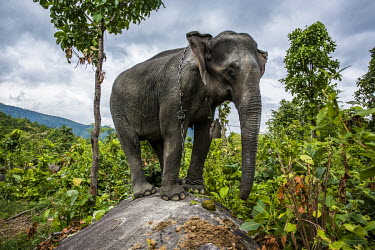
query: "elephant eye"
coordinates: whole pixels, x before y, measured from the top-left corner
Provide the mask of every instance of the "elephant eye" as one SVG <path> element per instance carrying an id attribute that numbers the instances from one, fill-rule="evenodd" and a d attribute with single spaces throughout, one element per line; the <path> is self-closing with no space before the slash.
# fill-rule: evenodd
<path id="1" fill-rule="evenodd" d="M 229 67 L 226 69 L 226 73 L 231 76 L 234 76 L 234 72 L 233 68 Z"/>
<path id="2" fill-rule="evenodd" d="M 232 66 L 228 66 L 224 71 L 224 72 L 229 78 L 234 79 L 235 77 L 235 71 L 236 73 L 235 67 L 231 65 Z"/>

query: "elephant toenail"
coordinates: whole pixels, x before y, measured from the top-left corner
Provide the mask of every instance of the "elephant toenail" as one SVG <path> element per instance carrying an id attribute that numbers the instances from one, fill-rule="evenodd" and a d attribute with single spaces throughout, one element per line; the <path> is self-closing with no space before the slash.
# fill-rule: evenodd
<path id="1" fill-rule="evenodd" d="M 201 194 L 205 194 L 205 190 L 203 189 L 201 189 L 199 193 Z"/>
<path id="2" fill-rule="evenodd" d="M 162 199 L 166 201 L 168 201 L 169 200 L 167 196 L 163 196 Z"/>
<path id="3" fill-rule="evenodd" d="M 147 191 L 143 194 L 146 196 L 150 195 L 151 194 L 150 191 Z"/>
<path id="4" fill-rule="evenodd" d="M 179 195 L 174 195 L 172 198 L 173 201 L 177 201 L 180 200 Z"/>
<path id="5" fill-rule="evenodd" d="M 186 195 L 183 193 L 180 194 L 180 199 L 182 200 L 186 198 Z"/>

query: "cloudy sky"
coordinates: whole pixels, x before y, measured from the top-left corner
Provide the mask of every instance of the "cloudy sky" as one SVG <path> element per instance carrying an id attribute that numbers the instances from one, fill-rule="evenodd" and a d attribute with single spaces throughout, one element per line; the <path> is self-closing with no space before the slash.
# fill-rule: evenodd
<path id="1" fill-rule="evenodd" d="M 109 98 L 112 84 L 117 75 L 126 69 L 149 58 L 160 51 L 187 46 L 185 34 L 194 30 L 215 35 L 226 30 L 249 33 L 257 42 L 260 48 L 269 52 L 269 58 L 261 84 L 263 105 L 262 130 L 265 128 L 264 123 L 269 117 L 272 109 L 276 109 L 280 100 L 284 98 L 290 100 L 291 96 L 285 92 L 283 86 L 277 81 L 287 75 L 282 61 L 289 46 L 287 34 L 298 28 L 303 28 L 317 21 L 324 22 L 337 47 L 333 57 L 341 62 L 341 67 L 351 66 L 343 72 L 343 80 L 338 87 L 343 91 L 340 96 L 342 101 L 350 101 L 356 88 L 356 79 L 366 73 L 370 57 L 369 50 L 375 46 L 375 0 L 270 0 L 266 1 L 244 0 L 214 0 L 210 1 L 194 0 L 164 0 L 165 7 L 151 14 L 150 18 L 138 25 L 133 25 L 121 35 L 107 35 L 105 39 L 107 60 L 103 66 L 107 76 L 102 86 L 102 124 L 112 125 L 109 107 Z M 68 64 L 63 52 L 55 42 L 53 35 L 56 31 L 50 21 L 49 12 L 31 0 L 0 1 L 0 102 L 6 104 L 66 118 L 85 124 L 93 123 L 94 68 L 79 66 L 75 68 L 76 63 Z M 235 111 L 230 116 L 230 124 L 236 126 L 239 122 Z M 232 131 L 238 130 L 235 126 Z"/>

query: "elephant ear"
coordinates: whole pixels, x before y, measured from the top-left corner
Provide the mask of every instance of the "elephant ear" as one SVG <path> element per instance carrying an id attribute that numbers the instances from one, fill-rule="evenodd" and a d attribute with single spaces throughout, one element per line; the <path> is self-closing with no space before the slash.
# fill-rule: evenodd
<path id="1" fill-rule="evenodd" d="M 207 47 L 208 41 L 213 37 L 209 34 L 202 34 L 196 31 L 194 31 L 187 33 L 186 36 L 193 53 L 194 53 L 198 66 L 202 80 L 205 85 L 207 85 L 208 80 L 207 78 L 207 74 L 205 56 L 207 51 Z"/>
<path id="2" fill-rule="evenodd" d="M 265 71 L 265 64 L 267 63 L 268 57 L 268 52 L 260 50 L 261 49 L 257 49 L 257 52 L 259 60 L 261 64 L 261 75 L 263 75 Z"/>

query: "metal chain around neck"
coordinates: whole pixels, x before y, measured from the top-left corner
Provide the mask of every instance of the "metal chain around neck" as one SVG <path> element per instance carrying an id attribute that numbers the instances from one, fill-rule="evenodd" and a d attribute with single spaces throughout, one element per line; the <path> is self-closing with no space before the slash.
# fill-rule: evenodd
<path id="1" fill-rule="evenodd" d="M 184 50 L 182 54 L 181 58 L 179 62 L 178 71 L 178 79 L 177 83 L 179 87 L 179 110 L 177 113 L 177 117 L 179 121 L 180 125 L 181 138 L 182 156 L 182 160 L 181 165 L 184 166 L 185 162 L 185 158 L 184 139 L 184 133 L 185 135 L 184 127 L 184 123 L 186 116 L 186 111 L 183 107 L 183 102 L 182 97 L 183 99 L 182 84 L 181 80 L 182 68 L 183 64 L 185 55 L 187 50 L 189 46 L 187 46 Z"/>

